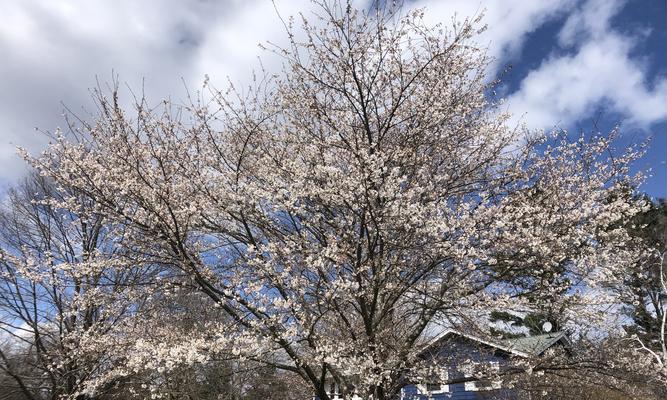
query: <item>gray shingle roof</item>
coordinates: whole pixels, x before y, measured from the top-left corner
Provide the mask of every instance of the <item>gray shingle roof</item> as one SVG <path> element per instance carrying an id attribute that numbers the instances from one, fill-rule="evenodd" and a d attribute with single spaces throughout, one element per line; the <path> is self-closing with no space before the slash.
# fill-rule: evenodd
<path id="1" fill-rule="evenodd" d="M 554 332 L 526 337 L 522 337 L 504 340 L 506 347 L 510 349 L 535 356 L 537 356 L 541 354 L 560 340 L 564 338 L 565 334 L 562 332 Z"/>
<path id="2" fill-rule="evenodd" d="M 564 332 L 555 332 L 519 338 L 500 340 L 482 338 L 478 336 L 469 334 L 451 329 L 447 329 L 435 337 L 426 344 L 424 351 L 433 346 L 449 335 L 457 335 L 504 351 L 522 357 L 538 356 L 561 340 L 568 341 Z"/>

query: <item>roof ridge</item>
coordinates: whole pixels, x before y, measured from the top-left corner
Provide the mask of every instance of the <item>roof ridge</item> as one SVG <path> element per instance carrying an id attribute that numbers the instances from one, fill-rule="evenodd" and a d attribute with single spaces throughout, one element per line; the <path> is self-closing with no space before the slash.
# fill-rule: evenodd
<path id="1" fill-rule="evenodd" d="M 448 328 L 426 343 L 422 351 L 422 353 L 439 342 L 448 335 L 453 334 L 502 350 L 509 353 L 524 357 L 528 357 L 532 355 L 539 355 L 549 348 L 565 336 L 565 332 L 561 331 L 544 333 L 536 335 L 509 339 L 488 339 L 472 334 L 466 333 L 452 328 Z M 521 346 L 517 346 L 521 341 L 530 342 L 547 336 L 550 340 L 543 343 L 536 342 L 534 346 L 527 345 Z"/>

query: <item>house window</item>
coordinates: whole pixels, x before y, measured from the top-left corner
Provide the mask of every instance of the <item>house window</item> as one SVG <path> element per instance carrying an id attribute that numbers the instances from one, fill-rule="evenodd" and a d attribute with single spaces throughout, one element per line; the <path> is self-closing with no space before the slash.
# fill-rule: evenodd
<path id="1" fill-rule="evenodd" d="M 428 394 L 438 394 L 445 393 L 449 391 L 449 389 L 448 385 L 444 384 L 427 384 L 426 387 Z"/>
<path id="2" fill-rule="evenodd" d="M 501 381 L 494 381 L 487 379 L 480 379 L 477 380 L 465 382 L 464 386 L 466 391 L 481 391 L 496 390 L 501 388 Z M 491 371 L 495 372 L 499 372 L 499 363 L 496 361 L 491 361 Z M 474 377 L 469 371 L 464 371 L 464 377 L 468 378 Z"/>
<path id="3" fill-rule="evenodd" d="M 431 395 L 441 394 L 449 392 L 449 385 L 445 384 L 437 383 L 425 383 L 417 385 L 418 394 Z M 442 378 L 444 381 L 448 381 L 448 374 L 445 372 Z"/>
<path id="4" fill-rule="evenodd" d="M 339 396 L 339 390 L 338 386 L 336 382 L 332 381 L 330 384 L 330 389 L 329 394 L 333 400 L 337 400 L 343 398 Z"/>

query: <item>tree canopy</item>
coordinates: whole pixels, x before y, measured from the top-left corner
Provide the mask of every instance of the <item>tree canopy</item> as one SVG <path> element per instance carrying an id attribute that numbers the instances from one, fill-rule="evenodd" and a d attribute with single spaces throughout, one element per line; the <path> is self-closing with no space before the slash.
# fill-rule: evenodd
<path id="1" fill-rule="evenodd" d="M 287 22 L 290 46 L 269 48 L 284 59 L 280 74 L 260 73 L 249 87 L 219 90 L 208 87 L 183 106 L 166 101 L 156 108 L 140 97 L 131 109 L 121 108 L 117 93 L 96 92 L 99 115 L 63 134 L 39 157 L 25 156 L 40 174 L 76 194 L 50 199 L 50 204 L 86 218 L 98 215 L 115 235 L 113 247 L 124 256 L 113 267 L 121 274 L 138 269 L 151 270 L 140 290 L 120 290 L 135 314 L 109 332 L 87 332 L 82 351 L 98 352 L 114 344 L 121 362 L 97 372 L 78 393 L 94 393 L 109 382 L 126 379 L 140 371 L 166 371 L 230 355 L 294 374 L 323 400 L 328 399 L 326 382 L 336 381 L 344 392 L 378 400 L 394 397 L 407 382 L 435 367 L 418 356 L 434 326 L 450 326 L 486 333 L 484 315 L 493 310 L 530 312 L 550 303 L 566 321 L 594 323 L 604 317 L 606 306 L 617 301 L 610 287 L 637 257 L 630 231 L 622 223 L 646 208 L 646 202 L 631 192 L 641 177 L 629 174 L 630 163 L 641 154 L 641 147 L 614 150 L 616 132 L 573 138 L 565 132 L 543 134 L 509 126 L 508 118 L 486 94 L 495 86 L 486 74 L 488 60 L 483 49 L 474 43 L 480 21 L 464 21 L 447 28 L 423 24 L 423 12 L 384 7 L 362 12 L 345 3 L 326 1 L 315 18 L 303 18 L 298 33 L 293 20 Z M 79 274 L 90 274 L 99 264 L 84 258 L 75 264 Z M 197 307 L 176 308 L 190 297 Z M 89 300 L 95 304 L 106 301 L 103 293 Z M 80 207 L 81 195 L 91 207 Z M 182 315 L 194 320 L 183 324 Z"/>

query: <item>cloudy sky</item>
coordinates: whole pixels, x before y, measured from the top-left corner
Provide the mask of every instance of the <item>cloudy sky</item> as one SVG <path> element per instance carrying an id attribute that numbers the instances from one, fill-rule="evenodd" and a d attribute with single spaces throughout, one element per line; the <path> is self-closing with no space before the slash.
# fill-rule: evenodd
<path id="1" fill-rule="evenodd" d="M 198 87 L 207 73 L 220 87 L 228 76 L 234 81 L 243 82 L 257 65 L 258 43 L 269 41 L 283 43 L 286 37 L 275 8 L 285 17 L 312 8 L 307 0 L 276 0 L 276 7 L 268 0 L 0 0 L 0 96 L 0 186 L 5 187 L 20 178 L 26 169 L 16 155 L 15 146 L 23 146 L 36 153 L 48 140 L 34 129 L 51 130 L 63 125 L 63 111 L 65 106 L 77 112 L 90 105 L 89 90 L 98 81 L 109 81 L 115 73 L 131 87 L 140 88 L 143 80 L 146 93 L 154 100 L 169 96 L 178 99 L 184 97 L 184 82 L 190 87 Z M 479 39 L 497 59 L 492 68 L 503 80 L 499 92 L 515 119 L 537 129 L 565 128 L 574 131 L 606 130 L 621 123 L 625 141 L 634 143 L 651 137 L 651 148 L 637 168 L 651 169 L 651 176 L 643 189 L 655 197 L 667 197 L 667 21 L 667 0 L 407 0 L 408 7 L 425 7 L 428 22 L 449 22 L 455 14 L 459 18 L 484 12 L 489 29 Z M 269 56 L 264 62 L 270 68 L 278 65 Z M 361 7 L 370 0 L 356 0 Z"/>

